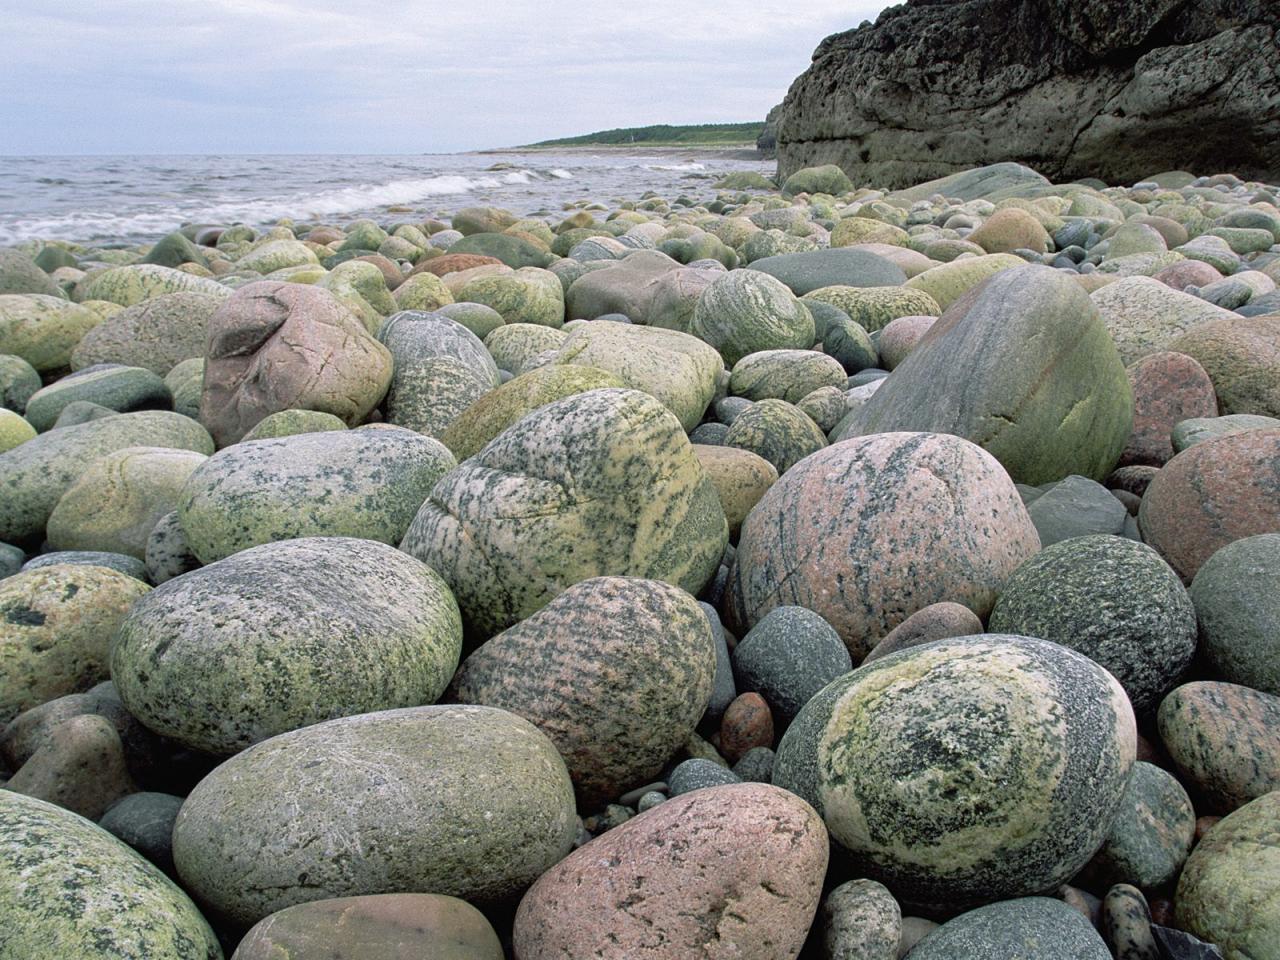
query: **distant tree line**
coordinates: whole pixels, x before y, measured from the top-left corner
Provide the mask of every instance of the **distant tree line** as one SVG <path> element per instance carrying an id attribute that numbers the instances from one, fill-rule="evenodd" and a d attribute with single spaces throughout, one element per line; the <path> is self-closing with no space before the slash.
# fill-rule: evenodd
<path id="1" fill-rule="evenodd" d="M 765 128 L 762 122 L 688 125 L 669 125 L 665 124 L 601 131 L 579 136 L 541 141 L 526 146 L 539 147 L 640 144 L 659 145 L 754 144 Z"/>

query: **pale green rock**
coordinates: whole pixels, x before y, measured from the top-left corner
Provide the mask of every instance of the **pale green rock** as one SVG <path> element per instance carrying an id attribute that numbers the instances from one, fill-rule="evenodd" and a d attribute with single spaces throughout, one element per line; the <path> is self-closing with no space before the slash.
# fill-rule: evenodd
<path id="1" fill-rule="evenodd" d="M 773 350 L 750 354 L 739 361 L 732 370 L 729 385 L 729 394 L 753 400 L 777 399 L 797 404 L 806 396 L 823 387 L 844 388 L 847 377 L 839 361 L 825 354 L 812 351 L 790 350 Z"/>
<path id="2" fill-rule="evenodd" d="M 346 430 L 348 426 L 338 417 L 328 412 L 292 409 L 277 412 L 266 417 L 245 434 L 241 442 L 292 436 L 300 434 Z"/>
<path id="3" fill-rule="evenodd" d="M 826 446 L 826 437 L 816 423 L 796 406 L 781 399 L 764 399 L 754 404 L 735 418 L 724 439 L 724 445 L 749 451 L 768 461 L 781 476 L 796 463 Z"/>
<path id="4" fill-rule="evenodd" d="M 435 311 L 463 325 L 482 340 L 504 323 L 501 315 L 491 308 L 482 304 L 454 302 L 439 307 Z"/>
<path id="5" fill-rule="evenodd" d="M 1168 248 L 1165 239 L 1159 232 L 1149 225 L 1137 222 L 1125 222 L 1108 239 L 1108 249 L 1107 258 L 1112 260 L 1135 254 L 1166 252 Z"/>
<path id="6" fill-rule="evenodd" d="M 16 249 L 2 249 L 0 253 L 0 295 L 21 294 L 32 294 L 49 296 L 65 299 L 57 285 L 43 269 L 28 254 Z"/>
<path id="7" fill-rule="evenodd" d="M 398 310 L 398 305 L 386 285 L 386 281 L 382 273 L 374 264 L 362 261 L 347 261 L 336 266 L 316 285 L 331 292 L 359 318 L 369 333 L 376 334 L 384 319 Z"/>
<path id="8" fill-rule="evenodd" d="M 190 898 L 151 863 L 100 827 L 61 807 L 8 791 L 0 791 L 0 929 L 4 930 L 0 953 L 7 960 L 204 960 L 222 960 L 223 954 L 215 935 Z"/>
<path id="9" fill-rule="evenodd" d="M 1129 365 L 1146 355 L 1168 349 L 1170 344 L 1184 333 L 1201 324 L 1220 319 L 1240 319 L 1238 315 L 1148 277 L 1128 277 L 1100 288 L 1090 296 L 1100 314 L 1124 364 Z"/>
<path id="10" fill-rule="evenodd" d="M 942 311 L 971 289 L 994 274 L 1016 267 L 1025 266 L 1027 262 L 1012 254 L 999 253 L 980 257 L 964 258 L 929 269 L 909 279 L 905 284 L 906 288 L 920 291 L 929 295 Z"/>
<path id="11" fill-rule="evenodd" d="M 1176 454 L 1196 444 L 1238 433 L 1256 430 L 1280 430 L 1280 419 L 1249 414 L 1230 414 L 1225 416 L 1187 419 L 1179 422 L 1175 425 L 1171 434 L 1171 443 Z"/>
<path id="12" fill-rule="evenodd" d="M 92 368 L 61 379 L 38 391 L 28 401 L 25 416 L 40 432 L 52 427 L 65 407 L 76 401 L 89 401 L 119 412 L 171 407 L 172 395 L 161 376 L 145 368 L 109 365 Z"/>
<path id="13" fill-rule="evenodd" d="M 0 353 L 18 356 L 39 372 L 57 371 L 69 366 L 74 348 L 102 319 L 94 310 L 54 296 L 0 294 Z"/>
<path id="14" fill-rule="evenodd" d="M 500 325 L 485 338 L 484 344 L 499 369 L 518 375 L 533 367 L 529 364 L 539 355 L 559 349 L 568 338 L 569 334 L 561 330 L 535 324 L 517 323 Z"/>
<path id="15" fill-rule="evenodd" d="M 802 168 L 789 176 L 782 185 L 781 191 L 785 197 L 801 193 L 822 193 L 834 195 L 850 192 L 855 187 L 838 165 L 828 164 L 819 166 Z"/>
<path id="16" fill-rule="evenodd" d="M 345 227 L 346 237 L 338 248 L 338 252 L 353 250 L 376 250 L 387 237 L 387 233 L 373 221 L 368 219 L 360 219 Z"/>
<path id="17" fill-rule="evenodd" d="M 91 273 L 77 285 L 74 294 L 75 301 L 103 300 L 128 307 L 147 299 L 164 294 L 182 292 L 206 293 L 224 299 L 230 295 L 230 289 L 214 281 L 164 266 L 149 264 L 135 264 L 109 268 L 103 271 Z"/>
<path id="18" fill-rule="evenodd" d="M 843 218 L 837 223 L 830 236 L 831 248 L 836 249 L 866 243 L 877 243 L 906 247 L 910 238 L 906 231 L 896 226 L 860 216 Z"/>
<path id="19" fill-rule="evenodd" d="M 298 240 L 278 239 L 259 244 L 235 261 L 236 270 L 250 270 L 265 275 L 284 268 L 318 265 L 320 260 L 313 251 L 304 243 Z"/>
<path id="20" fill-rule="evenodd" d="M 74 371 L 101 363 L 112 363 L 145 368 L 163 377 L 181 361 L 203 356 L 208 321 L 223 299 L 202 293 L 176 293 L 157 296 L 120 311 L 89 330 L 78 342 L 71 354 L 70 365 Z"/>
<path id="21" fill-rule="evenodd" d="M 173 367 L 164 377 L 165 383 L 170 390 L 173 400 L 173 411 L 193 419 L 197 418 L 202 393 L 205 362 L 203 358 L 195 357 L 181 362 Z"/>
<path id="22" fill-rule="evenodd" d="M 431 273 L 424 271 L 408 278 L 392 292 L 399 310 L 432 311 L 455 302 L 453 295 L 440 279 Z"/>
<path id="23" fill-rule="evenodd" d="M 210 457 L 190 477 L 177 504 L 179 520 L 192 552 L 206 564 L 256 545 L 301 537 L 348 536 L 397 544 L 435 483 L 456 463 L 442 443 L 407 430 L 367 427 L 349 431 L 308 433 L 235 444 Z"/>
<path id="24" fill-rule="evenodd" d="M 43 385 L 39 373 L 25 360 L 21 357 L 10 354 L 0 354 L 0 407 L 20 414 L 24 411 L 28 400 Z"/>
<path id="25" fill-rule="evenodd" d="M 812 315 L 802 301 L 797 299 L 786 285 L 768 274 L 747 269 L 731 271 L 712 282 L 699 296 L 690 325 L 690 332 L 717 349 L 729 368 L 748 354 L 771 349 L 809 349 L 814 343 L 815 329 Z"/>
<path id="26" fill-rule="evenodd" d="M 863 288 L 837 285 L 818 289 L 805 295 L 803 300 L 827 303 L 842 311 L 869 333 L 880 330 L 893 320 L 905 316 L 937 316 L 942 312 L 938 303 L 927 293 L 907 287 L 894 287 L 888 286 Z"/>
<path id="27" fill-rule="evenodd" d="M 0 408 L 0 453 L 3 453 L 35 437 L 38 433 L 33 426 L 19 414 L 11 410 Z"/>
<path id="28" fill-rule="evenodd" d="M 457 294 L 456 300 L 490 306 L 500 314 L 506 324 L 524 323 L 556 328 L 563 325 L 565 318 L 565 304 L 563 288 L 558 277 L 549 271 L 535 267 L 523 267 L 510 274 L 478 277 L 467 282 Z"/>

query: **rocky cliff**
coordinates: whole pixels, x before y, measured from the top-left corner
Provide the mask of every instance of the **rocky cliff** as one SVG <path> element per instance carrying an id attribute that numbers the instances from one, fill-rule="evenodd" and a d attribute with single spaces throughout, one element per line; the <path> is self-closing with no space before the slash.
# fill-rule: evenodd
<path id="1" fill-rule="evenodd" d="M 1054 180 L 1094 177 L 1121 184 L 1173 167 L 1202 173 L 1233 172 L 1245 178 L 1280 178 L 1280 0 L 912 0 L 884 11 L 876 22 L 823 40 L 810 66 L 789 88 L 777 134 L 780 179 L 805 166 L 838 163 L 855 182 L 900 187 L 982 164 L 1011 160 L 1028 164 Z"/>

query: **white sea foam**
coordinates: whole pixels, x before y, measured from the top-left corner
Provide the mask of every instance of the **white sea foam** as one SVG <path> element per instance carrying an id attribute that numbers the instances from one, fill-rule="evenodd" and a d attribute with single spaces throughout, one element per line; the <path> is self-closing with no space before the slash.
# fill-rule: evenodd
<path id="1" fill-rule="evenodd" d="M 649 169 L 662 171 L 677 172 L 694 172 L 706 170 L 705 164 L 693 161 L 677 164 L 654 164 L 649 166 Z"/>

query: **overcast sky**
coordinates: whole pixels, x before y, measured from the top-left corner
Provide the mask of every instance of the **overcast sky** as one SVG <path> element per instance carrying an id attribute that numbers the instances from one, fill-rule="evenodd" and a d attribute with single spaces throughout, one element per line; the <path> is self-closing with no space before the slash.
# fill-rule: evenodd
<path id="1" fill-rule="evenodd" d="M 874 18 L 886 3 L 772 0 L 654 0 L 570 2 L 551 0 L 59 0 L 0 0 L 4 36 L 0 56 L 0 154 L 339 152 L 356 153 L 445 152 L 516 144 L 622 126 L 755 120 L 780 100 L 822 37 Z"/>

